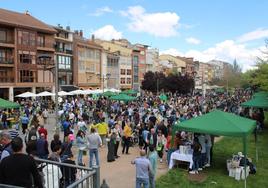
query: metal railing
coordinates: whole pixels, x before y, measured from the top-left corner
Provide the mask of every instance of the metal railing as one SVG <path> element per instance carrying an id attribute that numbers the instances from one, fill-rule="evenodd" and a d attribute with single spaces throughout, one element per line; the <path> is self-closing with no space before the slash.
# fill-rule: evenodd
<path id="1" fill-rule="evenodd" d="M 0 57 L 0 63 L 3 64 L 13 64 L 14 63 L 13 58 Z"/>
<path id="2" fill-rule="evenodd" d="M 53 161 L 41 159 L 39 158 L 35 158 L 36 163 L 37 161 L 39 171 L 41 170 L 43 178 L 42 178 L 44 185 L 44 187 L 49 188 L 56 188 L 60 187 L 69 188 L 99 188 L 100 186 L 100 178 L 99 167 L 90 168 L 82 166 L 75 165 L 67 163 Z"/>

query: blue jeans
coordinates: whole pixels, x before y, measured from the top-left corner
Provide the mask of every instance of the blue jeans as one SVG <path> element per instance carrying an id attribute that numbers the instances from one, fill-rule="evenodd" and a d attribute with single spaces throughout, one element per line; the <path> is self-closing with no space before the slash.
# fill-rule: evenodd
<path id="1" fill-rule="evenodd" d="M 155 188 L 155 175 L 150 175 L 149 178 L 150 188 Z"/>
<path id="2" fill-rule="evenodd" d="M 78 165 L 84 164 L 83 163 L 82 158 L 83 154 L 83 150 L 79 150 L 78 155 L 78 159 L 77 157 L 78 161 Z"/>
<path id="3" fill-rule="evenodd" d="M 143 184 L 143 187 L 145 188 L 149 188 L 149 177 L 148 179 L 146 178 L 136 178 L 136 188 L 141 188 Z"/>
<path id="4" fill-rule="evenodd" d="M 205 166 L 206 160 L 206 153 L 201 153 L 200 161 L 199 166 L 201 168 L 203 168 L 204 164 Z"/>
<path id="5" fill-rule="evenodd" d="M 95 155 L 96 165 L 99 166 L 99 160 L 98 153 L 98 149 L 90 149 L 89 152 L 90 156 L 89 167 L 92 168 L 93 164 L 92 166 L 93 159 L 93 155 Z"/>
<path id="6" fill-rule="evenodd" d="M 211 153 L 210 155 L 211 146 L 206 146 L 206 163 L 209 164 L 211 163 L 210 158 Z"/>
<path id="7" fill-rule="evenodd" d="M 193 163 L 192 170 L 198 170 L 201 156 L 200 154 L 198 155 L 193 155 Z"/>

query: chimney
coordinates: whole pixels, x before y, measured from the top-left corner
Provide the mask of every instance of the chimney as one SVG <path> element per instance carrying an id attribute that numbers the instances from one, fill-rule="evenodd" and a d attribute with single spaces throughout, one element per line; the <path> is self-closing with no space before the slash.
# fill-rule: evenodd
<path id="1" fill-rule="evenodd" d="M 77 36 L 78 34 L 78 30 L 75 30 L 74 32 Z"/>
<path id="2" fill-rule="evenodd" d="M 27 9 L 25 12 L 25 15 L 30 15 L 30 13 Z"/>
<path id="3" fill-rule="evenodd" d="M 80 30 L 79 34 L 81 38 L 82 36 L 83 38 L 83 30 Z"/>
<path id="4" fill-rule="evenodd" d="M 66 30 L 70 31 L 70 26 L 66 26 Z"/>
<path id="5" fill-rule="evenodd" d="M 95 35 L 93 33 L 91 37 L 92 42 L 96 41 L 95 40 Z"/>

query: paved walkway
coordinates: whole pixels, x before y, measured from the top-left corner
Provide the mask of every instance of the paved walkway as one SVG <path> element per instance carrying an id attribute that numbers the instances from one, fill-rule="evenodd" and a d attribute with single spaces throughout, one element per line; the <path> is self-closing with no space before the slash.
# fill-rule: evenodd
<path id="1" fill-rule="evenodd" d="M 103 179 L 105 179 L 110 188 L 134 188 L 135 186 L 135 166 L 131 164 L 131 161 L 135 159 L 135 158 L 139 156 L 139 148 L 137 147 L 130 147 L 129 151 L 131 155 L 129 155 L 124 154 L 123 156 L 121 152 L 122 150 L 121 146 L 118 150 L 118 155 L 121 155 L 120 156 L 116 161 L 108 163 L 107 160 L 107 149 L 106 147 L 102 147 L 101 149 L 100 147 L 100 166 L 101 184 Z M 54 136 L 55 128 L 51 125 L 54 125 L 55 120 L 51 117 L 50 119 L 49 117 L 49 125 L 44 126 L 47 128 L 48 132 L 48 137 L 49 143 L 53 138 L 53 134 Z M 162 175 L 167 172 L 167 167 L 166 163 L 158 163 L 157 176 L 158 177 Z M 87 156 L 83 157 L 84 162 L 88 167 L 88 153 Z M 76 159 L 77 152 L 77 148 L 73 147 L 73 152 Z M 63 137 L 63 133 L 61 133 L 61 138 Z"/>

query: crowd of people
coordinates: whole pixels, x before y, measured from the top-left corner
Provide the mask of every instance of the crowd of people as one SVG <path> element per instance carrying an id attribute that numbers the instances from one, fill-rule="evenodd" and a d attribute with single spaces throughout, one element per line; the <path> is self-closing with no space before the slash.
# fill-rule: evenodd
<path id="1" fill-rule="evenodd" d="M 45 159 L 61 162 L 66 162 L 83 166 L 93 167 L 93 163 L 100 165 L 99 154 L 99 147 L 107 147 L 108 151 L 107 158 L 107 162 L 112 162 L 119 159 L 120 155 L 128 155 L 131 151 L 131 146 L 137 145 L 141 150 L 141 159 L 132 162 L 136 164 L 149 165 L 149 167 L 137 169 L 137 183 L 154 187 L 154 181 L 156 172 L 157 160 L 161 163 L 165 162 L 169 163 L 171 153 L 186 143 L 191 143 L 193 150 L 193 157 L 194 165 L 189 173 L 198 173 L 202 168 L 211 166 L 211 159 L 214 136 L 210 135 L 191 134 L 186 132 L 177 132 L 173 142 L 172 139 L 172 127 L 176 124 L 209 112 L 214 109 L 218 109 L 254 119 L 258 121 L 261 129 L 263 126 L 264 115 L 262 110 L 243 109 L 240 104 L 251 98 L 251 91 L 237 90 L 232 95 L 222 94 L 217 94 L 214 92 L 208 92 L 205 98 L 200 95 L 185 95 L 166 93 L 168 100 L 162 101 L 158 96 L 151 93 L 145 93 L 140 96 L 134 101 L 125 103 L 117 101 L 111 101 L 109 98 L 100 96 L 98 99 L 94 99 L 89 96 L 74 96 L 65 98 L 59 105 L 58 119 L 60 123 L 55 127 L 61 129 L 63 135 L 62 140 L 60 134 L 54 134 L 52 140 L 48 140 L 49 136 L 46 127 L 49 123 L 48 118 L 53 111 L 53 102 L 42 102 L 35 100 L 27 100 L 22 102 L 24 108 L 20 111 L 14 111 L 16 121 L 13 127 L 9 130 L 7 120 L 12 112 L 4 109 L 1 113 L 1 127 L 4 129 L 0 138 L 2 147 L 1 151 L 0 176 L 5 177 L 2 169 L 6 162 L 5 158 L 10 158 L 15 153 L 13 148 L 12 141 L 19 136 L 20 128 L 22 133 L 26 147 L 26 152 L 30 155 Z M 83 154 L 88 151 L 89 155 L 89 161 L 87 165 L 84 161 Z M 6 183 L 4 179 L 0 178 L 0 183 Z M 77 149 L 77 156 L 74 152 L 74 145 Z M 120 142 L 122 146 L 122 152 L 118 151 L 120 147 Z M 146 173 L 143 169 L 147 169 Z"/>

